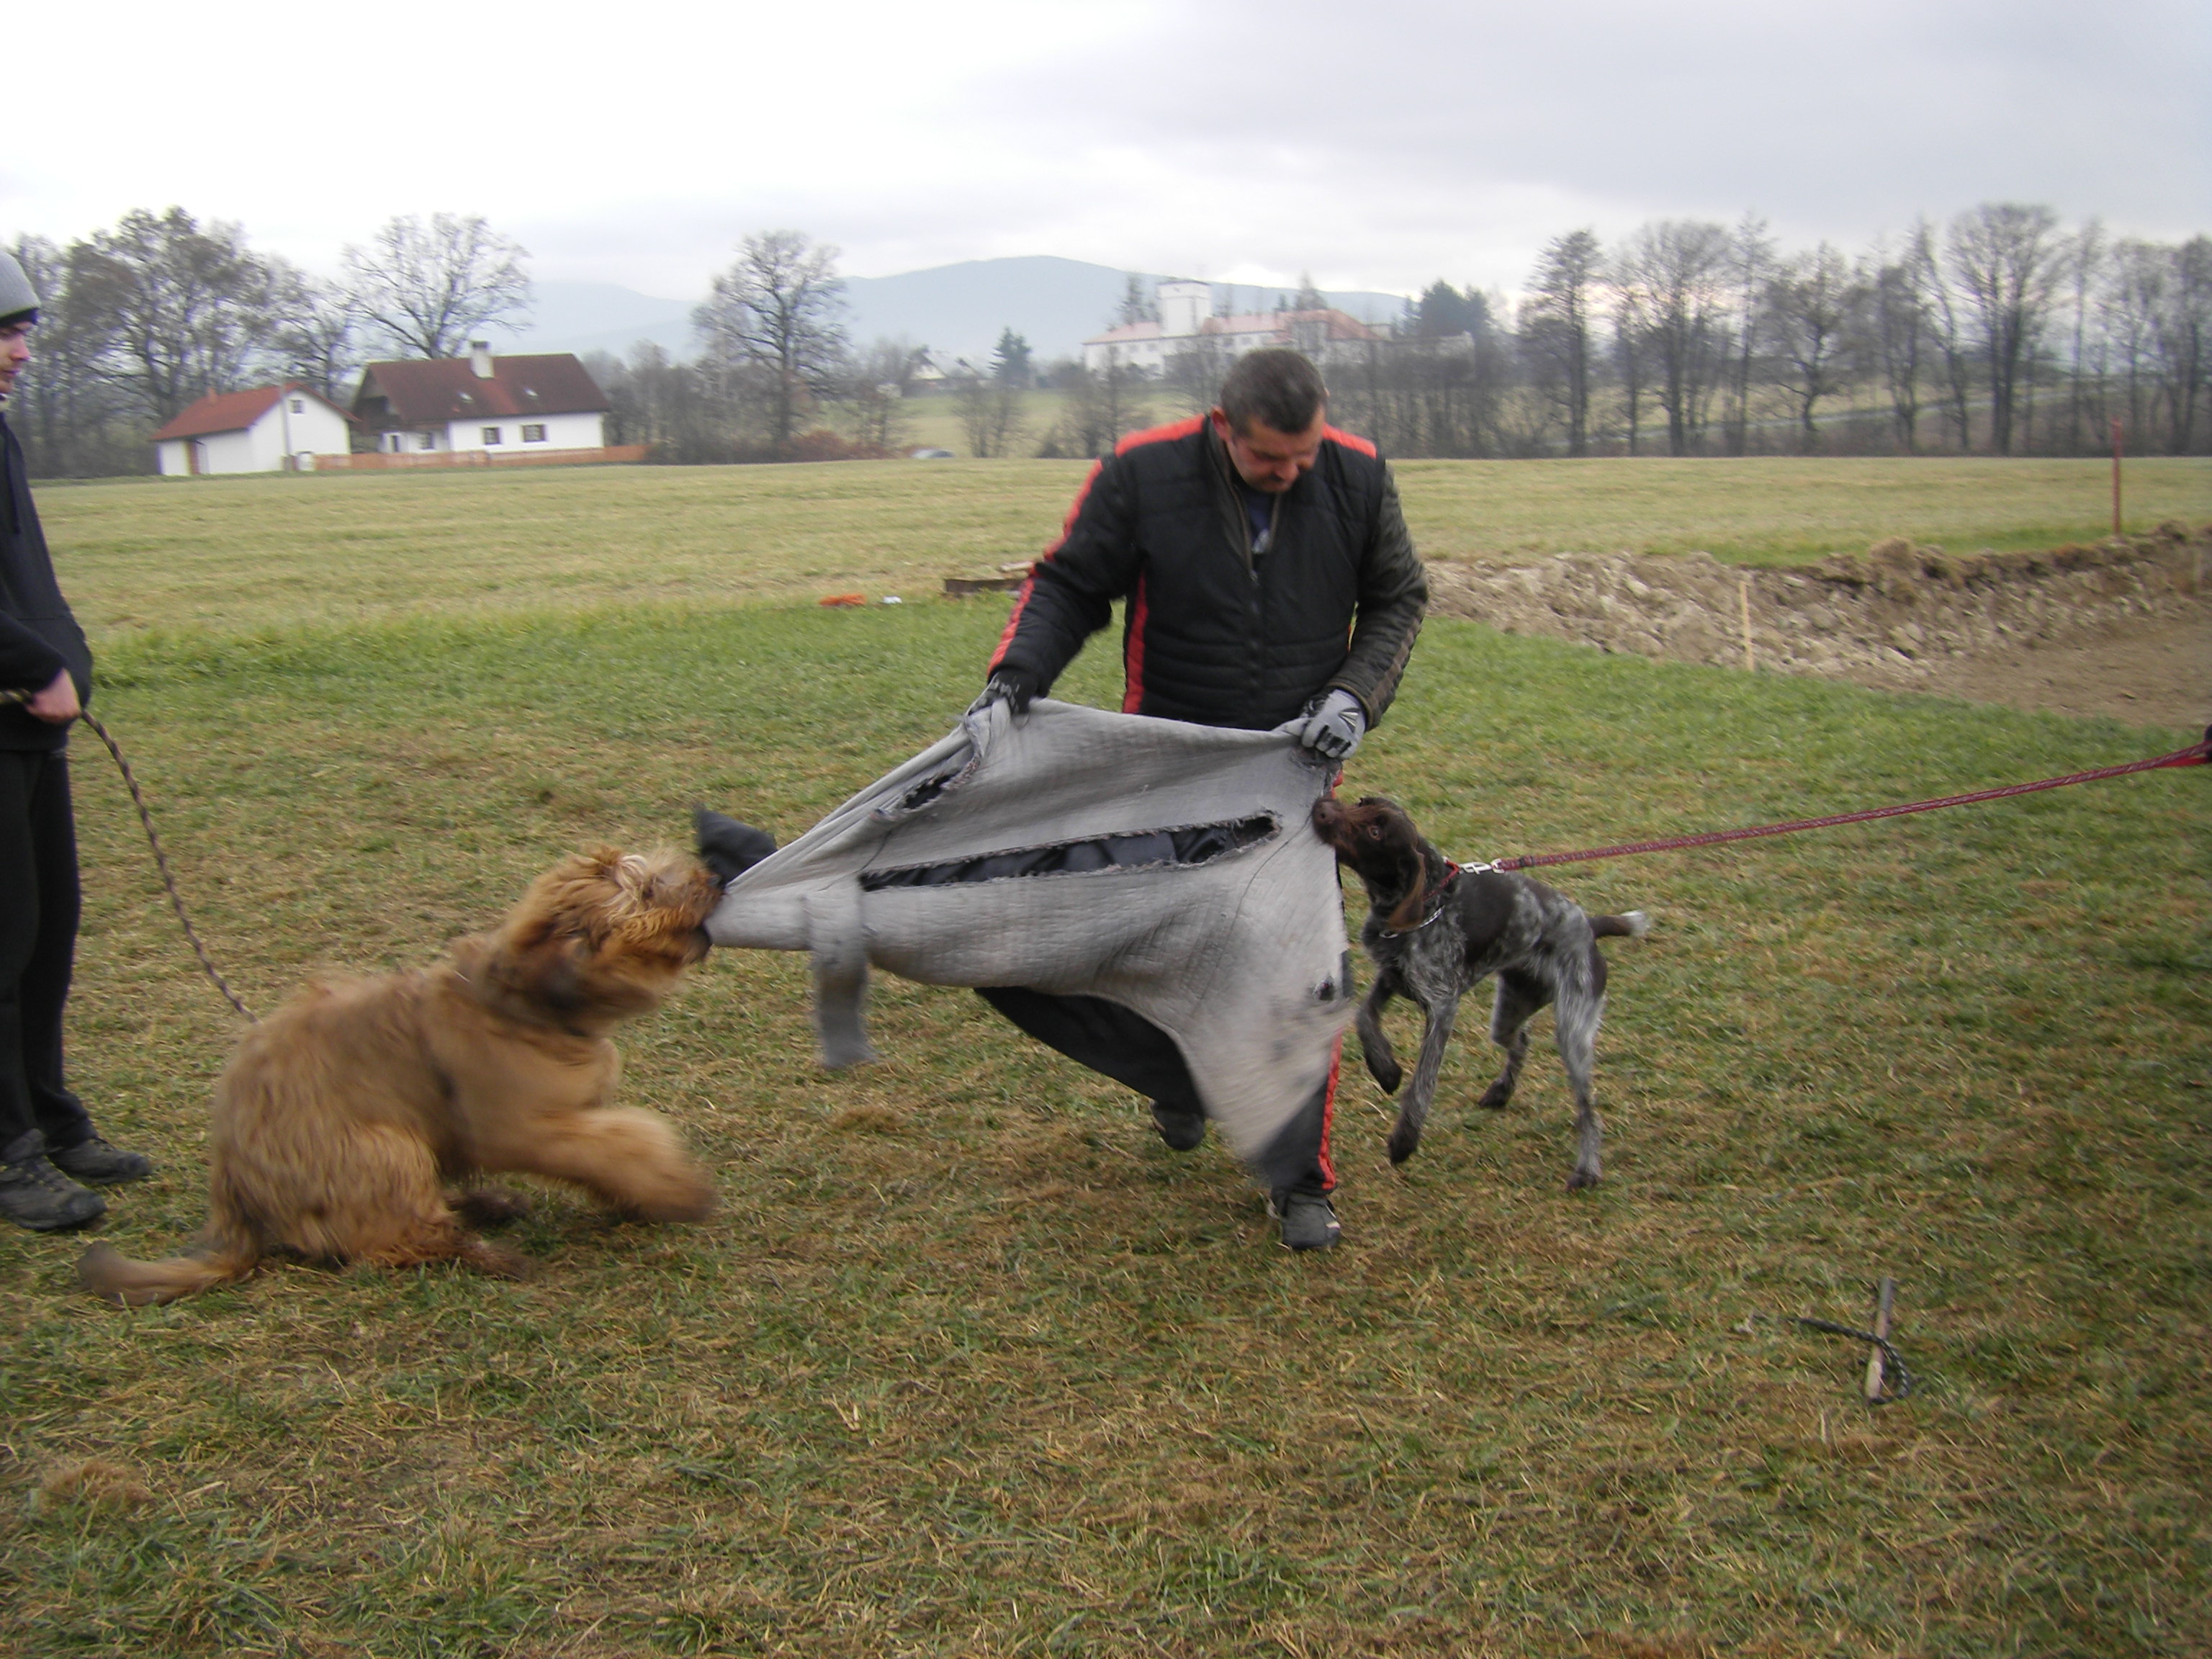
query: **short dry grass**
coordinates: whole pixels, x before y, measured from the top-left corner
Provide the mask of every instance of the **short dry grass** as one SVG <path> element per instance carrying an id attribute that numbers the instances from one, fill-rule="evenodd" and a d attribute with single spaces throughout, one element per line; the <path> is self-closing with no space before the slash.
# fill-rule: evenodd
<path id="1" fill-rule="evenodd" d="M 1610 1130 L 1606 1184 L 1571 1197 L 1569 1106 L 1555 1060 L 1540 1054 L 1511 1111 L 1474 1112 L 1486 1063 L 1471 1018 L 1419 1158 L 1395 1174 L 1382 1158 L 1389 1103 L 1349 1067 L 1341 1109 L 1346 1243 L 1318 1260 L 1278 1249 L 1256 1194 L 1217 1146 L 1170 1155 L 1133 1098 L 1027 1043 L 964 994 L 882 983 L 872 1013 L 884 1065 L 833 1077 L 814 1065 L 798 957 L 721 954 L 626 1042 L 628 1098 L 671 1115 L 718 1174 L 725 1208 L 700 1227 L 611 1227 L 554 1192 L 512 1237 L 545 1266 L 535 1281 L 287 1267 L 175 1308 L 124 1313 L 70 1294 L 76 1240 L 0 1237 L 0 1651 L 33 1656 L 1232 1655 L 2193 1655 L 2212 1649 L 2212 1418 L 2201 1358 L 2212 1337 L 2212 975 L 2202 772 L 2167 772 L 1920 818 L 1562 872 L 1591 908 L 1648 909 L 1653 936 L 1619 945 L 1599 1080 Z M 563 848 L 677 840 L 697 798 L 788 834 L 946 728 L 1005 614 L 1000 599 L 867 609 L 574 606 L 310 627 L 282 619 L 249 562 L 235 579 L 250 628 L 109 631 L 101 709 L 144 775 L 204 932 L 250 1002 L 267 1007 L 311 970 L 415 963 L 493 915 Z M 1348 785 L 1395 793 L 1459 856 L 1549 849 L 1905 799 L 2132 758 L 2169 734 L 1600 654 L 1440 620 Z M 236 1027 L 182 949 L 106 757 L 87 741 L 77 763 L 90 902 L 74 1012 L 75 1075 L 111 1133 L 158 1157 L 156 1178 L 117 1194 L 106 1236 L 134 1255 L 171 1249 L 204 1212 L 204 1103 Z M 1901 1279 L 1900 1340 L 1922 1389 L 1878 1413 L 1856 1401 L 1859 1349 L 1790 1326 L 1798 1313 L 1859 1321 L 1882 1273 Z M 108 550 L 97 602 L 161 579 L 164 554 Z M 1103 701 L 1112 653 L 1092 651 L 1070 690 Z M 528 501 L 539 480 L 489 479 L 477 499 Z M 431 540 L 424 589 L 449 580 L 447 544 Z M 977 523 L 1024 516 L 976 489 Z M 390 609 L 414 610 L 392 550 Z"/>
<path id="2" fill-rule="evenodd" d="M 912 599 L 939 592 L 944 576 L 990 574 L 1002 563 L 1031 557 L 1053 538 L 1085 467 L 1080 462 L 1000 461 L 723 468 L 629 468 L 123 481 L 45 489 L 41 507 L 77 610 L 96 632 L 200 625 L 231 633 L 281 622 L 349 623 L 389 617 L 672 602 L 708 604 L 854 591 Z M 1705 551 L 1732 561 L 1790 562 L 1851 550 L 1899 532 L 1963 551 L 2045 546 L 2096 537 L 2109 526 L 2106 475 L 2097 462 L 1948 460 L 1592 461 L 1407 462 L 1399 469 L 1408 520 L 1429 557 L 1528 556 L 1570 550 Z M 2168 517 L 2201 521 L 2212 501 L 2212 463 L 2150 460 L 2130 463 L 2130 525 L 2143 530 Z"/>

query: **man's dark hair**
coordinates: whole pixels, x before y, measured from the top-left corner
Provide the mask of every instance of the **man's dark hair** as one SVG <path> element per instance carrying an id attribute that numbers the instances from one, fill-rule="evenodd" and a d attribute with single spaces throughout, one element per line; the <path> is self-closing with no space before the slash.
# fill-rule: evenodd
<path id="1" fill-rule="evenodd" d="M 1255 420 L 1286 434 L 1304 432 L 1311 426 L 1328 402 L 1327 390 L 1317 368 L 1302 354 L 1285 349 L 1268 349 L 1252 352 L 1235 361 L 1222 385 L 1219 403 L 1231 426 L 1241 435 L 1249 435 Z"/>

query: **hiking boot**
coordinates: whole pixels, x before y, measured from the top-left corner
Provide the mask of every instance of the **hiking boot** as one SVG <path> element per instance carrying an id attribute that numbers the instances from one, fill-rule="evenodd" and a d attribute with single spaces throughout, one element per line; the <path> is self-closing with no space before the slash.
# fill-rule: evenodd
<path id="1" fill-rule="evenodd" d="M 1340 1227 L 1330 1200 L 1326 1195 L 1292 1189 L 1282 1189 L 1270 1195 L 1269 1213 L 1280 1222 L 1280 1242 L 1287 1249 L 1301 1251 L 1324 1250 L 1334 1247 L 1340 1237 Z"/>
<path id="2" fill-rule="evenodd" d="M 118 1149 L 96 1134 L 72 1146 L 50 1151 L 48 1157 L 52 1164 L 65 1175 L 86 1185 L 114 1185 L 142 1179 L 151 1173 L 151 1161 L 143 1155 Z"/>
<path id="3" fill-rule="evenodd" d="M 1151 1103 L 1151 1113 L 1160 1137 L 1170 1150 L 1179 1152 L 1191 1152 L 1200 1145 L 1206 1134 L 1206 1119 L 1203 1111 L 1172 1106 L 1156 1100 Z"/>
<path id="4" fill-rule="evenodd" d="M 75 1182 L 56 1168 L 46 1153 L 42 1135 L 32 1129 L 0 1151 L 0 1215 L 22 1227 L 43 1232 L 77 1226 L 101 1216 L 107 1206 L 98 1194 Z"/>

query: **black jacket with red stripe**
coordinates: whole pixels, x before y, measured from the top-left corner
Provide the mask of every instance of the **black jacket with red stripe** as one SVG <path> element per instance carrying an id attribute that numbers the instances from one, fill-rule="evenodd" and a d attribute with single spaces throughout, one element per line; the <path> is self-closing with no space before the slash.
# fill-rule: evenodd
<path id="1" fill-rule="evenodd" d="M 1205 416 L 1125 437 L 1094 470 L 1075 501 L 1060 538 L 1032 568 L 990 666 L 1024 673 L 1047 691 L 1090 635 L 1109 622 L 1113 601 L 1126 599 L 1124 711 L 1219 726 L 1264 731 L 1285 722 L 1331 687 L 1352 691 L 1374 725 L 1392 701 L 1426 609 L 1426 578 L 1404 523 L 1393 477 L 1370 443 L 1329 428 L 1314 466 L 1274 501 L 1267 550 L 1258 556 L 1226 450 Z"/>

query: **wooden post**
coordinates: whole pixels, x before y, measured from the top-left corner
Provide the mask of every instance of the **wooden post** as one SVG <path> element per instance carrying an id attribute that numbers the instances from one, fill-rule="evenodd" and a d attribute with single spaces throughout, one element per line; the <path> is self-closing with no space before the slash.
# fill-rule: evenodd
<path id="1" fill-rule="evenodd" d="M 1747 577 L 1741 580 L 1739 591 L 1741 625 L 1745 670 L 1748 672 L 1755 672 L 1756 665 L 1753 638 L 1750 602 L 1750 581 Z"/>
<path id="2" fill-rule="evenodd" d="M 1870 1402 L 1880 1401 L 1885 1395 L 1884 1352 L 1879 1346 L 1870 1346 L 1863 1384 L 1863 1396 Z M 1876 1315 L 1873 1328 L 1875 1334 L 1886 1340 L 1888 1337 L 1897 1285 L 1893 1278 L 1885 1277 L 1880 1281 Z"/>
<path id="3" fill-rule="evenodd" d="M 2110 422 L 2112 447 L 2112 534 L 2116 537 L 2122 535 L 2122 463 L 2124 446 L 2122 422 L 2115 416 Z"/>

